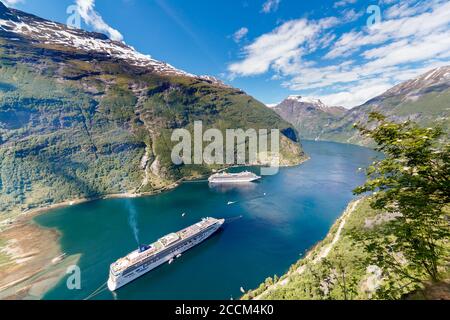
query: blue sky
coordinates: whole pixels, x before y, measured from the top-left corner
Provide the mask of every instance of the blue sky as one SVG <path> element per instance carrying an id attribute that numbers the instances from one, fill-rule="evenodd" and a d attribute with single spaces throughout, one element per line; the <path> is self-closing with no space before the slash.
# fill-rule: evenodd
<path id="1" fill-rule="evenodd" d="M 280 0 L 191 0 L 3 0 L 6 4 L 48 19 L 66 23 L 68 17 L 67 8 L 76 3 L 83 19 L 82 28 L 107 33 L 112 37 L 121 39 L 141 52 L 191 73 L 213 75 L 231 85 L 242 89 L 266 104 L 277 103 L 289 95 L 296 94 L 322 99 L 325 103 L 350 107 L 358 105 L 388 89 L 393 85 L 418 75 L 434 67 L 450 64 L 450 2 L 441 0 L 418 1 L 414 0 L 397 1 L 393 0 L 326 0 L 322 1 Z"/>

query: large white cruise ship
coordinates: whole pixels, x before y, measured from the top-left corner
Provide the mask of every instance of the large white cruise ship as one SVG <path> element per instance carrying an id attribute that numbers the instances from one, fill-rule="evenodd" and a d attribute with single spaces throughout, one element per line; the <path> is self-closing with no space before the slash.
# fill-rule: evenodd
<path id="1" fill-rule="evenodd" d="M 169 262 L 184 252 L 207 239 L 221 227 L 225 223 L 225 219 L 205 218 L 199 222 L 178 232 L 169 234 L 156 241 L 156 242 L 147 246 L 143 246 L 117 261 L 110 266 L 110 274 L 107 284 L 110 291 L 114 291 L 164 263 Z"/>
<path id="2" fill-rule="evenodd" d="M 208 181 L 211 183 L 215 184 L 224 183 L 242 183 L 255 181 L 261 179 L 261 177 L 251 172 L 245 171 L 246 172 L 234 173 L 228 173 L 224 172 L 215 174 L 209 177 Z"/>

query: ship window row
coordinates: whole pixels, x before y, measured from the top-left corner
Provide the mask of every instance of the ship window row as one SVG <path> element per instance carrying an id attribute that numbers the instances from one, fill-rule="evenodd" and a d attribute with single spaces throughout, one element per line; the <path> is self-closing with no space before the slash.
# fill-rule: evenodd
<path id="1" fill-rule="evenodd" d="M 168 249 L 171 251 L 163 250 L 163 251 L 159 253 L 149 261 L 147 260 L 143 260 L 140 265 L 133 266 L 123 272 L 124 277 L 125 276 L 130 273 L 134 271 L 138 268 L 144 266 L 144 268 L 156 262 L 162 258 L 162 257 L 174 252 L 180 249 L 181 248 L 191 244 L 195 241 L 196 241 L 200 238 L 203 238 L 205 235 L 213 226 L 209 226 L 209 227 L 205 229 L 201 235 L 194 236 L 194 237 L 189 240 L 184 242 L 180 245 L 173 249 Z"/>
<path id="2" fill-rule="evenodd" d="M 198 238 L 194 238 L 171 250 L 167 252 L 166 250 L 162 252 L 155 257 L 150 260 L 151 261 L 146 260 L 142 263 L 140 265 L 134 266 L 124 271 L 123 274 L 125 276 L 130 273 L 134 271 L 138 268 L 143 266 L 145 268 L 161 259 L 161 256 L 164 252 L 164 256 L 168 254 L 172 253 L 180 249 L 181 248 L 192 244 Z"/>

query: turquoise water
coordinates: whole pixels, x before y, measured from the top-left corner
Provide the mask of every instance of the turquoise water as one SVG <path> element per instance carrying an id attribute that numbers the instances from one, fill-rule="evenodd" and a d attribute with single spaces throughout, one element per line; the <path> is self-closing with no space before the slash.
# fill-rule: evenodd
<path id="1" fill-rule="evenodd" d="M 303 141 L 304 147 L 311 160 L 298 167 L 281 169 L 279 174 L 265 177 L 259 182 L 245 186 L 224 188 L 210 188 L 206 182 L 185 183 L 173 191 L 145 198 L 101 200 L 53 211 L 35 218 L 42 226 L 56 228 L 62 232 L 61 245 L 66 254 L 82 254 L 79 264 L 81 271 L 81 290 L 68 290 L 65 278 L 54 288 L 46 294 L 45 299 L 84 299 L 107 280 L 110 263 L 134 250 L 137 246 L 132 226 L 133 211 L 140 243 L 149 243 L 168 233 L 179 230 L 207 216 L 229 218 L 229 221 L 220 232 L 202 244 L 192 249 L 171 264 L 165 264 L 114 293 L 103 291 L 94 299 L 227 299 L 240 297 L 240 287 L 247 289 L 257 287 L 267 276 L 281 275 L 310 248 L 322 239 L 353 197 L 352 189 L 364 181 L 364 174 L 358 172 L 358 168 L 368 166 L 376 155 L 374 151 L 356 146 L 325 142 Z M 236 201 L 229 206 L 228 201 Z"/>

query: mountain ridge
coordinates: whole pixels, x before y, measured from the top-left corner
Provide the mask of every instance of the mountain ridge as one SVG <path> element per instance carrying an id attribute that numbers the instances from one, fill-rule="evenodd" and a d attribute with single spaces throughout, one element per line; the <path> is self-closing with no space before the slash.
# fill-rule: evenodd
<path id="1" fill-rule="evenodd" d="M 165 189 L 181 179 L 197 177 L 207 174 L 221 167 L 202 165 L 192 166 L 174 165 L 171 160 L 171 150 L 175 143 L 170 140 L 173 129 L 182 128 L 192 131 L 194 121 L 203 121 L 205 129 L 213 127 L 223 131 L 229 128 L 281 129 L 281 165 L 299 164 L 305 157 L 294 128 L 271 110 L 239 89 L 232 88 L 210 78 L 195 76 L 143 55 L 122 43 L 110 40 L 104 35 L 74 29 L 13 9 L 3 9 L 0 24 L 0 205 L 1 218 L 15 218 L 19 213 L 74 199 L 95 198 L 111 194 L 132 194 L 153 193 Z"/>
<path id="2" fill-rule="evenodd" d="M 283 119 L 292 123 L 299 132 L 301 138 L 315 140 L 320 136 L 324 129 L 322 124 L 331 123 L 348 111 L 342 107 L 333 107 L 325 105 L 320 99 L 305 98 L 297 95 L 292 95 L 273 108 Z"/>
<path id="3" fill-rule="evenodd" d="M 353 125 L 358 122 L 366 123 L 370 112 L 379 112 L 384 114 L 392 120 L 401 122 L 408 120 L 413 120 L 424 126 L 442 125 L 445 131 L 449 129 L 450 92 L 450 66 L 442 66 L 430 70 L 419 76 L 396 85 L 382 94 L 371 99 L 361 105 L 334 115 L 330 114 L 322 116 L 316 112 L 313 116 L 286 110 L 286 100 L 273 109 L 287 121 L 291 121 L 298 131 L 302 138 L 309 139 L 342 142 L 368 146 L 372 143 L 360 135 Z"/>
<path id="4" fill-rule="evenodd" d="M 122 41 L 116 41 L 112 40 L 102 33 L 85 31 L 85 30 L 68 27 L 63 24 L 43 19 L 37 16 L 13 9 L 9 9 L 3 5 L 2 16 L 0 16 L 0 30 L 13 33 L 16 37 L 19 34 L 25 37 L 42 42 L 46 45 L 61 46 L 66 46 L 86 52 L 92 51 L 98 54 L 100 53 L 115 58 L 122 59 L 135 66 L 140 67 L 149 68 L 153 71 L 165 74 L 183 75 L 207 81 L 219 85 L 226 86 L 223 82 L 216 78 L 211 76 L 201 76 L 192 74 L 176 68 L 169 64 L 152 58 L 148 55 L 144 55 Z"/>

